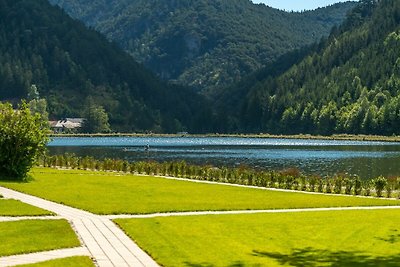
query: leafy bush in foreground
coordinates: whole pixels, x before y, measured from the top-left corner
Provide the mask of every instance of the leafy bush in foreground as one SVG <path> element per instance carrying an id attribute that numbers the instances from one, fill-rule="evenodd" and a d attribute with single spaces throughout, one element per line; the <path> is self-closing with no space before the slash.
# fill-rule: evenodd
<path id="1" fill-rule="evenodd" d="M 14 110 L 11 104 L 0 103 L 0 173 L 3 178 L 18 180 L 22 180 L 26 178 L 27 173 L 34 164 L 40 154 L 45 151 L 45 146 L 48 141 L 48 126 L 47 121 L 44 121 L 39 114 L 32 114 L 29 107 L 25 102 L 20 105 L 18 110 Z"/>

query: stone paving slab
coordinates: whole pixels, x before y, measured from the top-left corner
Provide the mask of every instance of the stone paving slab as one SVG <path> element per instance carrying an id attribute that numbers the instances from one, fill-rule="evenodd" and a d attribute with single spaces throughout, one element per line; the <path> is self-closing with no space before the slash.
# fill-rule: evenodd
<path id="1" fill-rule="evenodd" d="M 0 267 L 4 267 L 20 265 L 27 264 L 37 263 L 45 261 L 57 259 L 70 257 L 77 256 L 91 256 L 87 248 L 83 247 L 77 247 L 79 248 L 64 249 L 49 251 L 37 253 L 33 253 L 20 255 L 5 257 L 0 257 Z"/>
<path id="2" fill-rule="evenodd" d="M 16 199 L 26 203 L 52 212 L 68 220 L 84 245 L 85 245 L 99 267 L 106 267 L 110 266 L 117 267 L 133 267 L 147 266 L 145 267 L 159 266 L 153 259 L 142 250 L 120 229 L 110 220 L 101 216 L 93 214 L 92 213 L 49 201 L 2 187 L 0 187 L 0 194 L 6 197 Z"/>

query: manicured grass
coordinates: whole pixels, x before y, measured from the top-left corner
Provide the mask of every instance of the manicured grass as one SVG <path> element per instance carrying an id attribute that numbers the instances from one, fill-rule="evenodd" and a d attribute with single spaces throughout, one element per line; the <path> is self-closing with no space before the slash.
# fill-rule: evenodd
<path id="1" fill-rule="evenodd" d="M 400 260 L 400 210 L 376 210 L 372 211 L 340 211 L 273 214 L 229 215 L 192 216 L 182 217 L 168 217 L 148 219 L 115 220 L 119 225 L 146 251 L 159 263 L 163 266 L 302 266 L 310 267 L 319 266 L 327 266 L 370 267 L 375 266 L 390 267 L 399 266 Z"/>
<path id="2" fill-rule="evenodd" d="M 48 261 L 35 264 L 22 265 L 18 265 L 18 267 L 61 267 L 59 266 L 66 267 L 93 267 L 95 266 L 92 260 L 88 257 L 68 257 L 70 258 L 66 258 Z"/>
<path id="3" fill-rule="evenodd" d="M 70 170 L 36 169 L 31 173 L 35 180 L 28 183 L 22 183 L 0 182 L 1 185 L 44 198 L 101 214 L 137 214 L 161 212 L 186 211 L 267 209 L 326 207 L 393 205 L 400 205 L 400 201 L 383 199 L 373 199 L 328 195 L 330 196 L 264 190 L 235 187 L 223 185 L 215 185 L 165 179 L 161 178 L 110 173 Z"/>
<path id="4" fill-rule="evenodd" d="M 67 221 L 63 220 L 24 220 L 26 221 L 8 222 L 0 222 L 0 256 L 5 256 L 29 253 L 33 252 L 44 251 L 63 248 L 67 248 L 80 246 L 80 243 Z"/>
<path id="5" fill-rule="evenodd" d="M 36 216 L 49 215 L 53 215 L 51 212 L 32 206 L 21 202 L 16 200 L 6 199 L 0 199 L 0 216 Z"/>

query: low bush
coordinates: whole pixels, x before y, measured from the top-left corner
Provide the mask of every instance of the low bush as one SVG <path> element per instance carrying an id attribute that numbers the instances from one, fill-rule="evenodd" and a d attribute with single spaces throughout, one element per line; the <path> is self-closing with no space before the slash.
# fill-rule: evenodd
<path id="1" fill-rule="evenodd" d="M 375 188 L 376 194 L 378 197 L 382 197 L 382 193 L 385 188 L 386 187 L 388 183 L 387 179 L 382 176 L 379 177 L 373 180 L 373 183 Z"/>

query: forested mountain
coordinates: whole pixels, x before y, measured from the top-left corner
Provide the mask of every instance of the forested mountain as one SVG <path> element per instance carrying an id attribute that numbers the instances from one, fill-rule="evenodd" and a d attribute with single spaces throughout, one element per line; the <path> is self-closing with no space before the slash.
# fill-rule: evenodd
<path id="1" fill-rule="evenodd" d="M 217 101 L 220 106 L 221 122 L 227 121 L 226 131 L 271 132 L 280 133 L 319 133 L 326 134 L 337 133 L 400 134 L 400 0 L 364 0 L 350 15 L 342 26 L 334 30 L 327 40 L 312 48 L 311 52 L 303 51 L 293 52 L 289 59 L 293 65 L 289 67 L 287 58 L 279 61 L 220 95 Z M 233 91 L 239 95 L 234 102 L 229 104 L 230 108 L 225 108 Z"/>
<path id="2" fill-rule="evenodd" d="M 50 117 L 55 118 L 81 116 L 87 103 L 103 106 L 110 117 L 110 123 L 115 130 L 132 131 L 140 131 L 173 132 L 185 129 L 197 132 L 206 131 L 202 122 L 208 122 L 206 106 L 202 98 L 186 88 L 165 84 L 135 61 L 125 52 L 94 30 L 88 30 L 83 23 L 73 20 L 59 8 L 53 6 L 46 0 L 0 0 L 0 99 L 14 102 L 27 97 L 28 90 L 34 84 L 39 90 L 40 96 L 47 99 Z"/>
<path id="3" fill-rule="evenodd" d="M 342 3 L 329 7 L 302 13 L 288 13 L 262 5 L 253 4 L 250 0 L 50 0 L 51 3 L 60 5 L 67 13 L 103 33 L 111 40 L 115 41 L 131 54 L 134 58 L 155 72 L 165 80 L 171 80 L 200 89 L 210 89 L 230 85 L 240 80 L 243 76 L 261 68 L 266 64 L 273 61 L 286 52 L 320 40 L 321 36 L 327 36 L 333 26 L 341 23 L 345 17 L 346 13 L 357 4 L 353 2 Z"/>

